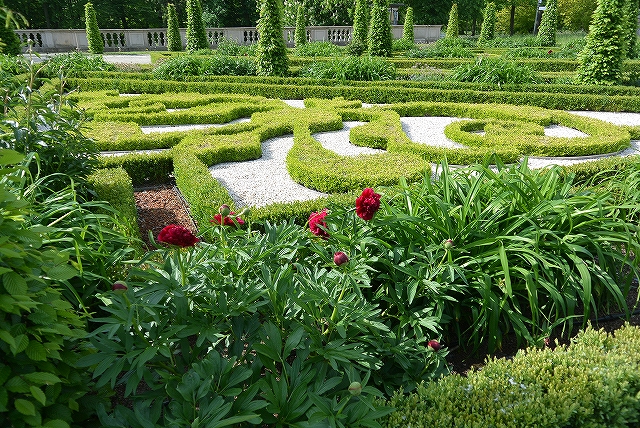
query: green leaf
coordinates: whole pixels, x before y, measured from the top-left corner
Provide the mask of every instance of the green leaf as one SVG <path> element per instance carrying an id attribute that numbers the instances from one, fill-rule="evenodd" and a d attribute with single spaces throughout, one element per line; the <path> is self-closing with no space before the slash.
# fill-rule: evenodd
<path id="1" fill-rule="evenodd" d="M 15 341 L 13 337 L 8 331 L 4 330 L 0 330 L 0 339 L 8 344 L 9 344 L 12 349 L 15 349 L 16 347 Z"/>
<path id="2" fill-rule="evenodd" d="M 44 406 L 46 403 L 46 397 L 43 391 L 39 388 L 35 386 L 30 386 L 30 391 L 33 397 Z"/>
<path id="3" fill-rule="evenodd" d="M 6 273 L 2 276 L 3 284 L 4 287 L 7 292 L 12 295 L 26 295 L 28 291 L 28 287 L 26 281 L 22 276 L 15 272 L 11 271 Z"/>
<path id="4" fill-rule="evenodd" d="M 29 373 L 22 376 L 28 381 L 38 385 L 51 385 L 62 382 L 55 374 L 44 372 L 32 372 L 34 373 Z"/>
<path id="5" fill-rule="evenodd" d="M 22 414 L 28 416 L 34 416 L 36 415 L 36 411 L 35 407 L 33 403 L 24 399 L 17 399 L 14 403 L 15 408 Z"/>
<path id="6" fill-rule="evenodd" d="M 70 428 L 70 426 L 65 421 L 58 419 L 54 420 L 53 420 L 46 422 L 43 426 L 43 427 L 50 428 Z"/>
<path id="7" fill-rule="evenodd" d="M 78 273 L 77 269 L 70 265 L 65 264 L 63 265 L 59 265 L 55 266 L 47 271 L 47 276 L 53 280 L 60 281 L 64 281 L 69 279 L 75 277 Z"/>
<path id="8" fill-rule="evenodd" d="M 47 352 L 45 347 L 40 343 L 33 340 L 29 342 L 29 343 L 25 350 L 25 354 L 33 361 L 45 361 L 47 358 Z"/>
<path id="9" fill-rule="evenodd" d="M 16 151 L 8 149 L 0 149 L 0 165 L 9 165 L 21 163 L 24 158 L 24 155 Z"/>

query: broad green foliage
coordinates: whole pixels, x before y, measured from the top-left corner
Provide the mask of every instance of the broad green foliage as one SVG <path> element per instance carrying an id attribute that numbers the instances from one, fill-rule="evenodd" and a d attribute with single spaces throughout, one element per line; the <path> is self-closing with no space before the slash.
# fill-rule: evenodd
<path id="1" fill-rule="evenodd" d="M 356 57 L 350 56 L 337 59 L 331 62 L 318 62 L 303 68 L 299 73 L 299 77 L 311 77 L 321 79 L 338 79 L 344 81 L 348 80 L 369 81 L 394 79 L 396 75 L 396 70 L 394 66 L 381 58 L 368 56 Z"/>
<path id="2" fill-rule="evenodd" d="M 97 71 L 116 71 L 116 66 L 105 61 L 102 56 L 96 55 L 88 55 L 77 52 L 72 53 L 56 55 L 47 61 L 44 66 L 40 69 L 40 73 L 47 77 L 57 77 L 61 76 L 68 77 L 83 76 L 86 72 Z"/>
<path id="3" fill-rule="evenodd" d="M 612 85 L 619 83 L 621 77 L 622 65 L 626 50 L 625 30 L 626 18 L 623 13 L 624 0 L 598 0 L 598 6 L 594 13 L 585 47 L 578 57 L 579 63 L 576 78 L 576 83 L 587 84 Z"/>
<path id="4" fill-rule="evenodd" d="M 350 54 L 358 56 L 367 51 L 367 41 L 369 29 L 369 8 L 366 0 L 355 0 L 355 10 L 353 22 L 353 28 L 352 39 L 348 47 Z"/>
<path id="5" fill-rule="evenodd" d="M 540 46 L 556 46 L 556 36 L 558 15 L 557 4 L 556 0 L 548 0 L 546 3 L 546 8 L 543 13 L 538 31 L 538 37 Z"/>
<path id="6" fill-rule="evenodd" d="M 478 42 L 480 44 L 486 43 L 488 41 L 493 39 L 495 35 L 496 13 L 496 7 L 494 2 L 488 2 L 484 10 L 481 30 Z"/>
<path id="7" fill-rule="evenodd" d="M 389 17 L 387 0 L 374 0 L 371 12 L 368 37 L 368 51 L 369 55 L 374 56 L 386 57 L 391 56 L 392 50 L 392 42 L 391 25 Z"/>
<path id="8" fill-rule="evenodd" d="M 186 46 L 186 51 L 193 52 L 203 49 L 207 49 L 210 47 L 202 18 L 202 8 L 200 0 L 187 0 L 187 26 L 186 37 L 187 41 Z"/>
<path id="9" fill-rule="evenodd" d="M 153 69 L 153 74 L 157 79 L 168 80 L 187 80 L 193 76 L 224 75 L 237 75 L 241 76 L 256 75 L 256 62 L 253 58 L 222 55 L 205 56 L 187 55 L 181 55 L 170 58 Z"/>
<path id="10" fill-rule="evenodd" d="M 88 42 L 88 48 L 90 53 L 97 54 L 102 54 L 104 51 L 104 41 L 99 30 L 95 10 L 92 3 L 85 3 L 85 16 L 86 34 Z"/>
<path id="11" fill-rule="evenodd" d="M 524 84 L 536 82 L 536 73 L 531 68 L 512 61 L 499 58 L 486 58 L 480 58 L 473 64 L 459 66 L 453 69 L 449 77 L 451 80 L 463 82 L 478 82 L 491 83 L 499 85 L 508 84 Z"/>
<path id="12" fill-rule="evenodd" d="M 640 391 L 639 365 L 637 356 L 640 351 L 640 330 L 636 327 L 625 326 L 611 335 L 590 328 L 580 334 L 570 345 L 557 347 L 553 350 L 532 348 L 517 354 L 512 360 L 502 359 L 489 360 L 481 370 L 468 373 L 465 377 L 458 375 L 448 376 L 435 384 L 429 383 L 419 386 L 417 392 L 408 396 L 398 394 L 388 403 L 397 409 L 387 420 L 385 426 L 391 428 L 402 426 L 428 427 L 433 426 L 490 426 L 504 428 L 519 426 L 533 426 L 541 428 L 554 428 L 564 426 L 596 427 L 601 426 L 621 428 L 635 425 L 640 417 L 636 396 Z"/>
<path id="13" fill-rule="evenodd" d="M 257 28 L 259 35 L 256 52 L 257 70 L 258 75 L 269 76 L 285 76 L 288 72 L 288 60 L 286 46 L 283 35 L 281 0 L 260 0 L 260 18 L 258 22 Z"/>
<path id="14" fill-rule="evenodd" d="M 402 39 L 414 44 L 414 26 L 413 9 L 412 7 L 408 7 L 405 15 L 405 19 L 403 29 L 403 34 Z"/>
<path id="15" fill-rule="evenodd" d="M 453 3 L 453 4 L 450 10 L 448 22 L 446 29 L 446 33 L 445 38 L 459 38 L 459 24 L 458 11 L 458 7 L 457 3 Z"/>
<path id="16" fill-rule="evenodd" d="M 167 6 L 167 27 L 168 25 L 167 34 L 167 47 L 169 51 L 182 51 L 182 41 L 179 29 L 178 19 L 176 11 L 175 5 L 170 2 Z"/>
<path id="17" fill-rule="evenodd" d="M 302 46 L 307 43 L 306 18 L 303 5 L 299 4 L 296 16 L 295 41 L 295 47 L 297 48 Z"/>

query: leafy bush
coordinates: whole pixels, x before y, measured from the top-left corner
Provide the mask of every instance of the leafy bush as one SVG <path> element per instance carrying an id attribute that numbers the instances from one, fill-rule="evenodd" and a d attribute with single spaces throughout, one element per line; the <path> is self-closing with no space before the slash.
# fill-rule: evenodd
<path id="1" fill-rule="evenodd" d="M 389 18 L 386 0 L 374 0 L 372 5 L 368 36 L 367 40 L 368 44 L 368 51 L 369 55 L 374 56 L 387 57 L 392 55 L 392 39 L 391 26 Z"/>
<path id="2" fill-rule="evenodd" d="M 420 48 L 414 48 L 407 51 L 406 56 L 410 58 L 473 58 L 477 55 L 472 50 L 464 46 L 460 38 L 444 38 Z"/>
<path id="3" fill-rule="evenodd" d="M 294 51 L 294 55 L 302 57 L 336 57 L 343 56 L 343 49 L 336 45 L 330 42 L 323 42 L 318 41 L 314 42 L 310 42 L 296 47 Z"/>
<path id="4" fill-rule="evenodd" d="M 305 16 L 303 4 L 299 4 L 296 15 L 296 22 L 294 39 L 295 43 L 295 48 L 300 47 L 307 43 L 306 17 Z"/>
<path id="5" fill-rule="evenodd" d="M 300 70 L 299 77 L 308 77 L 320 79 L 361 80 L 367 81 L 382 80 L 389 80 L 395 78 L 395 67 L 391 64 L 383 59 L 378 57 L 365 56 L 361 57 L 350 57 L 338 58 L 337 60 L 330 62 L 320 62 L 312 64 Z"/>
<path id="6" fill-rule="evenodd" d="M 590 328 L 583 332 L 568 346 L 557 347 L 553 350 L 533 348 L 517 354 L 513 359 L 488 360 L 482 370 L 469 372 L 466 377 L 455 375 L 445 377 L 436 384 L 422 384 L 414 395 L 405 396 L 398 394 L 388 403 L 397 409 L 386 421 L 385 426 L 391 428 L 399 426 L 491 426 L 496 427 L 533 426 L 543 428 L 566 426 L 602 426 L 623 428 L 636 424 L 640 417 L 636 396 L 640 390 L 639 362 L 637 356 L 640 351 L 640 330 L 636 327 L 625 326 L 611 335 Z"/>
<path id="7" fill-rule="evenodd" d="M 481 30 L 480 35 L 478 39 L 478 45 L 484 45 L 488 41 L 494 39 L 495 35 L 496 13 L 496 8 L 495 3 L 491 2 L 486 4 L 483 14 L 483 17 Z"/>
<path id="8" fill-rule="evenodd" d="M 75 364 L 84 353 L 80 340 L 85 337 L 85 320 L 62 295 L 68 281 L 79 274 L 68 251 L 62 252 L 45 242 L 51 233 L 62 230 L 53 223 L 49 225 L 37 222 L 38 212 L 23 195 L 29 185 L 29 159 L 14 151 L 0 148 L 0 161 L 4 174 L 0 181 L 0 201 L 2 217 L 0 223 L 1 248 L 3 255 L 0 261 L 2 276 L 0 315 L 0 350 L 3 356 L 0 366 L 0 425 L 10 427 L 43 426 L 67 426 L 74 422 L 80 423 L 93 413 L 89 391 L 92 385 L 84 370 L 78 369 Z"/>
<path id="9" fill-rule="evenodd" d="M 360 56 L 368 50 L 367 40 L 369 25 L 369 12 L 366 0 L 355 0 L 355 7 L 352 38 L 350 42 L 347 46 L 347 54 L 355 56 Z"/>
<path id="10" fill-rule="evenodd" d="M 189 76 L 196 76 L 200 75 L 203 61 L 201 57 L 193 55 L 178 55 L 164 61 L 154 68 L 152 73 L 156 79 L 165 80 L 184 80 Z"/>
<path id="11" fill-rule="evenodd" d="M 392 49 L 394 52 L 401 51 L 407 51 L 415 47 L 415 43 L 411 40 L 405 39 L 406 38 L 402 38 L 398 39 L 394 39 L 392 43 Z"/>
<path id="12" fill-rule="evenodd" d="M 248 76 L 257 74 L 256 66 L 256 62 L 253 58 L 241 57 L 235 57 L 220 55 L 215 55 L 205 58 L 202 62 L 200 67 L 199 74 L 204 76 L 211 75 L 229 75 Z"/>
<path id="13" fill-rule="evenodd" d="M 170 51 L 182 51 L 183 48 L 181 36 L 179 29 L 179 25 L 175 5 L 170 2 L 167 6 L 167 27 L 168 25 L 167 34 L 167 49 Z"/>
<path id="14" fill-rule="evenodd" d="M 536 74 L 530 67 L 521 65 L 517 63 L 499 58 L 498 59 L 488 58 L 480 58 L 474 64 L 462 65 L 454 68 L 449 76 L 451 80 L 463 82 L 476 82 L 491 83 L 500 85 L 507 84 L 518 84 L 535 83 L 536 79 Z"/>
<path id="15" fill-rule="evenodd" d="M 506 48 L 531 47 L 539 47 L 539 39 L 535 36 L 500 36 L 489 40 L 485 40 L 481 43 L 483 47 Z"/>
<path id="16" fill-rule="evenodd" d="M 216 48 L 215 53 L 225 56 L 255 56 L 256 44 L 248 45 L 242 45 L 234 39 L 222 38 L 218 43 Z"/>
<path id="17" fill-rule="evenodd" d="M 540 46 L 556 46 L 556 38 L 558 15 L 557 4 L 556 0 L 549 0 L 546 4 L 546 8 L 542 16 L 540 26 L 538 31 L 538 35 Z"/>
<path id="18" fill-rule="evenodd" d="M 457 3 L 453 3 L 449 13 L 448 23 L 446 29 L 446 38 L 459 38 L 459 26 L 458 7 Z"/>
<path id="19" fill-rule="evenodd" d="M 403 27 L 403 32 L 402 39 L 403 39 L 412 44 L 414 43 L 414 13 L 412 7 L 408 7 L 405 15 L 405 19 Z"/>
<path id="20" fill-rule="evenodd" d="M 257 29 L 260 35 L 257 45 L 256 51 L 257 71 L 259 75 L 270 76 L 285 76 L 288 72 L 288 59 L 286 46 L 283 35 L 283 29 L 281 17 L 281 2 L 278 0 L 263 0 L 260 4 L 260 18 L 258 22 Z"/>
<path id="21" fill-rule="evenodd" d="M 202 49 L 208 49 L 210 46 L 204 26 L 202 6 L 200 0 L 187 0 L 186 6 L 187 16 L 187 24 L 186 37 L 187 41 L 186 46 L 187 51 L 192 52 Z"/>
<path id="22" fill-rule="evenodd" d="M 45 76 L 52 77 L 57 77 L 61 75 L 65 77 L 72 77 L 81 76 L 90 71 L 116 71 L 115 65 L 105 62 L 102 56 L 94 55 L 87 55 L 77 52 L 69 53 L 56 55 L 49 59 L 42 68 L 42 72 Z"/>

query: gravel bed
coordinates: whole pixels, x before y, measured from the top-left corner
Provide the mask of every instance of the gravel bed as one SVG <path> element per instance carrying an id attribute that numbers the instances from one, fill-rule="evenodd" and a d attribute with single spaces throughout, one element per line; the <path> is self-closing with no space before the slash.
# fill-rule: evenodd
<path id="1" fill-rule="evenodd" d="M 201 129 L 214 128 L 221 127 L 233 124 L 249 122 L 252 119 L 248 118 L 239 118 L 223 124 L 198 124 L 176 125 L 162 125 L 140 126 L 141 131 L 145 134 L 170 132 L 187 131 Z"/>
<path id="2" fill-rule="evenodd" d="M 317 133 L 312 135 L 324 148 L 343 156 L 353 156 L 377 154 L 387 152 L 384 150 L 357 146 L 350 143 L 349 138 L 349 133 L 352 128 L 363 125 L 367 122 L 347 121 L 343 123 L 343 129 L 338 131 L 334 131 Z"/>

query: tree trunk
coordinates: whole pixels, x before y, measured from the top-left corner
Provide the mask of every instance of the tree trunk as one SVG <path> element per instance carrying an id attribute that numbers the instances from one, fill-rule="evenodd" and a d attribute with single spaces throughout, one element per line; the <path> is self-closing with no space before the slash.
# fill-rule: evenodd
<path id="1" fill-rule="evenodd" d="M 515 15 L 516 7 L 515 3 L 512 3 L 511 5 L 510 16 L 510 35 L 513 36 L 514 34 L 514 29 Z"/>

